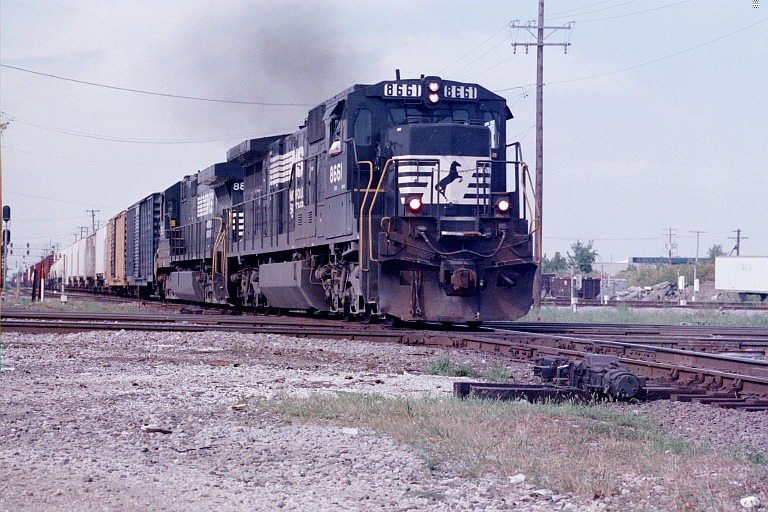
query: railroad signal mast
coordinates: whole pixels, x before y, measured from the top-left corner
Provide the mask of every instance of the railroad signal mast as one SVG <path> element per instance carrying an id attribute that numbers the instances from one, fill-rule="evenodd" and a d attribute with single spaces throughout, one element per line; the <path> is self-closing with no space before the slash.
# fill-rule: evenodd
<path id="1" fill-rule="evenodd" d="M 517 29 L 523 29 L 536 37 L 537 59 L 536 108 L 536 170 L 535 199 L 536 205 L 534 223 L 534 261 L 538 264 L 533 283 L 533 308 L 541 308 L 542 281 L 541 274 L 541 262 L 543 258 L 542 249 L 542 219 L 543 197 L 543 51 L 545 46 L 562 46 L 567 53 L 568 42 L 557 43 L 553 42 L 545 42 L 546 38 L 557 30 L 572 29 L 572 22 L 565 26 L 544 26 L 544 0 L 538 0 L 538 22 L 534 26 L 531 21 L 523 25 L 516 21 L 510 22 L 510 28 Z M 533 43 L 518 43 L 516 41 L 511 44 L 515 50 L 520 46 L 524 46 L 527 54 L 528 47 Z M 546 36 L 544 31 L 551 31 Z"/>

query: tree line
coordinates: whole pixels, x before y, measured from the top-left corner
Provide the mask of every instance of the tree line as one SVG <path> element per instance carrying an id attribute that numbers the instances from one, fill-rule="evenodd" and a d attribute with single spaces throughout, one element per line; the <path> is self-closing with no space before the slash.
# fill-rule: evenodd
<path id="1" fill-rule="evenodd" d="M 715 273 L 715 258 L 726 254 L 721 245 L 715 244 L 709 248 L 706 258 L 700 258 L 698 266 L 692 265 L 671 265 L 667 264 L 655 265 L 647 265 L 639 268 L 630 264 L 627 270 L 619 273 L 618 278 L 627 278 L 629 286 L 650 286 L 664 281 L 677 282 L 678 275 L 685 276 L 687 283 L 693 283 L 694 267 L 696 267 L 696 274 L 700 282 L 709 281 L 714 281 Z M 585 275 L 600 275 L 593 267 L 599 253 L 593 247 L 593 240 L 589 240 L 586 244 L 578 240 L 570 246 L 572 253 L 567 251 L 564 257 L 558 250 L 551 259 L 545 253 L 542 260 L 542 272 L 556 274 L 570 273 L 572 266 L 575 273 Z"/>

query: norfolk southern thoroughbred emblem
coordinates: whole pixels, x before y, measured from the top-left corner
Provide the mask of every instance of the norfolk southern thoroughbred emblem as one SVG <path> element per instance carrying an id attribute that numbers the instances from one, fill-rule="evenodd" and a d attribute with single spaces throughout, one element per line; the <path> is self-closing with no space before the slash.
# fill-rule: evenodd
<path id="1" fill-rule="evenodd" d="M 441 179 L 435 187 L 435 190 L 447 200 L 445 193 L 446 186 L 458 179 L 461 183 L 462 179 L 459 175 L 457 168 L 462 166 L 456 161 L 453 161 L 450 167 L 450 170 L 447 176 Z"/>

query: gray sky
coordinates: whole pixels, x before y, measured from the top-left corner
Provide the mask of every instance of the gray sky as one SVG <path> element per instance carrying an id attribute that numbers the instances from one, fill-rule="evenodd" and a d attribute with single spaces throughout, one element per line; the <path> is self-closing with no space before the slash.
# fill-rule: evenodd
<path id="1" fill-rule="evenodd" d="M 91 226 L 90 208 L 102 223 L 140 199 L 224 158 L 227 149 L 247 138 L 293 131 L 304 121 L 308 108 L 353 84 L 393 79 L 397 67 L 404 78 L 436 74 L 448 79 L 476 82 L 507 97 L 515 118 L 508 125 L 508 143 L 521 139 L 526 162 L 535 163 L 535 49 L 514 51 L 510 43 L 532 41 L 525 31 L 511 30 L 508 22 L 536 20 L 537 0 L 475 1 L 355 1 L 293 2 L 275 1 L 1 0 L 0 5 L 0 51 L 2 64 L 80 81 L 164 94 L 271 104 L 252 105 L 173 98 L 92 86 L 3 67 L 0 71 L 0 101 L 3 122 L 11 121 L 2 138 L 3 203 L 12 206 L 11 229 L 15 248 L 31 243 L 33 263 L 46 245 L 72 243 L 81 226 Z M 737 227 L 743 230 L 742 255 L 768 255 L 768 136 L 768 0 L 756 9 L 752 0 L 546 0 L 546 25 L 561 26 L 573 20 L 572 30 L 555 30 L 547 41 L 572 43 L 566 55 L 559 46 L 545 51 L 544 126 L 544 253 L 567 252 L 576 240 L 591 241 L 603 261 L 667 254 L 665 234 L 672 227 L 677 256 L 695 256 L 696 230 L 701 231 L 700 256 L 715 243 L 730 252 Z"/>

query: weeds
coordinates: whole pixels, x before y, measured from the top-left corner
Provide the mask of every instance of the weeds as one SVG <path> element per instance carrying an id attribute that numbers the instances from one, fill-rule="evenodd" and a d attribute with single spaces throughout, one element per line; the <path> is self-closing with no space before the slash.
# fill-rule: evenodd
<path id="1" fill-rule="evenodd" d="M 599 308 L 581 307 L 574 313 L 569 308 L 543 307 L 539 310 L 533 310 L 525 317 L 519 320 L 526 322 L 549 322 L 607 323 L 669 325 L 727 325 L 750 326 L 768 326 L 768 311 L 722 311 L 714 309 L 688 310 L 681 310 L 673 308 L 658 310 L 632 309 L 623 304 L 619 304 L 614 308 Z"/>
<path id="2" fill-rule="evenodd" d="M 670 482 L 677 499 L 694 509 L 704 509 L 738 495 L 741 490 L 737 484 L 723 481 L 712 475 L 734 473 L 744 468 L 735 458 L 717 456 L 700 447 L 660 433 L 652 422 L 641 416 L 615 409 L 612 404 L 598 403 L 585 405 L 576 403 L 532 405 L 526 402 L 506 402 L 450 399 L 388 399 L 375 395 L 344 394 L 315 396 L 310 399 L 292 399 L 279 402 L 279 412 L 290 418 L 347 425 L 351 423 L 377 431 L 421 450 L 430 469 L 450 468 L 470 477 L 487 474 L 510 475 L 522 472 L 532 484 L 549 487 L 556 492 L 571 492 L 586 498 L 621 495 L 626 489 L 647 496 L 659 482 Z M 753 454 L 748 458 L 762 478 L 768 477 L 764 454 Z M 440 360 L 434 364 L 444 369 L 454 368 L 452 364 Z M 702 476 L 687 468 L 709 468 Z"/>
<path id="3" fill-rule="evenodd" d="M 436 360 L 430 361 L 427 366 L 425 372 L 432 375 L 438 375 L 456 377 L 473 376 L 477 375 L 470 365 L 463 363 L 457 365 L 452 362 L 447 357 L 443 357 Z"/>
<path id="4" fill-rule="evenodd" d="M 482 375 L 482 377 L 487 380 L 493 382 L 505 383 L 509 381 L 511 377 L 511 373 L 509 369 L 505 367 L 501 366 L 498 366 L 487 369 Z"/>

